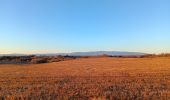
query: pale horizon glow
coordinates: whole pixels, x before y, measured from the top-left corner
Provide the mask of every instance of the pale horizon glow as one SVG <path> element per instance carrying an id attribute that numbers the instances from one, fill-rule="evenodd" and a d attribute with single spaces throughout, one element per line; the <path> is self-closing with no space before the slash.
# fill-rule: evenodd
<path id="1" fill-rule="evenodd" d="M 98 51 L 125 51 L 132 52 L 155 53 L 170 53 L 170 0 L 93 0 L 36 0 L 0 0 L 0 54 L 11 54 L 15 53 L 24 54 L 47 53 L 66 53 L 75 52 Z"/>
<path id="2" fill-rule="evenodd" d="M 132 50 L 134 51 L 130 50 L 129 51 L 127 50 L 85 50 L 87 51 L 83 50 L 75 51 L 71 51 L 67 50 L 69 51 L 64 50 L 60 51 L 56 50 L 26 50 L 28 51 L 24 50 L 15 50 L 15 53 L 14 50 L 9 50 L 11 51 L 5 50 L 0 50 L 0 54 L 41 54 L 56 53 L 67 53 L 80 52 L 84 52 L 99 51 L 117 51 L 132 52 L 138 52 L 152 54 L 159 54 L 166 53 L 170 53 L 169 51 L 164 50 L 160 50 L 152 52 L 148 50 L 149 51 Z"/>

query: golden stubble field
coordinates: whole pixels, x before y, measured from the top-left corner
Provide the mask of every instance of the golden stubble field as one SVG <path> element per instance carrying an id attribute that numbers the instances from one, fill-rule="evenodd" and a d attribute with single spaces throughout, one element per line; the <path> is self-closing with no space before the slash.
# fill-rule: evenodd
<path id="1" fill-rule="evenodd" d="M 12 65 L 0 65 L 0 100 L 170 100 L 170 57 L 165 57 L 143 58 L 118 58 L 105 57 L 101 58 L 83 58 L 72 60 L 52 63 L 42 64 L 34 64 Z"/>

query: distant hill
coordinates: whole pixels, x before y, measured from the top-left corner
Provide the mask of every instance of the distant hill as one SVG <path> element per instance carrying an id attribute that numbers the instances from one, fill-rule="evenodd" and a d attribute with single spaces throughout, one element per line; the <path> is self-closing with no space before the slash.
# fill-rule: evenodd
<path id="1" fill-rule="evenodd" d="M 42 54 L 36 54 L 34 55 L 43 56 L 49 56 L 60 55 L 67 56 L 65 55 L 72 56 L 96 56 L 106 54 L 106 55 L 115 56 L 121 56 L 136 55 L 146 55 L 146 53 L 137 52 L 133 52 L 119 51 L 93 51 L 89 52 L 79 52 L 65 53 L 56 53 Z"/>
<path id="2" fill-rule="evenodd" d="M 134 55 L 145 55 L 146 53 L 135 52 L 131 52 L 117 51 L 93 51 L 91 52 L 75 52 L 68 54 L 71 56 L 94 56 L 106 54 L 106 55 L 117 56 L 121 56 Z"/>
<path id="3" fill-rule="evenodd" d="M 0 56 L 28 56 L 25 54 L 17 54 L 13 53 L 15 54 L 0 54 Z"/>
<path id="4" fill-rule="evenodd" d="M 40 54 L 33 54 L 31 55 L 42 56 L 54 56 L 58 55 L 67 56 L 65 55 L 72 56 L 96 56 L 106 54 L 106 55 L 115 56 L 122 56 L 137 55 L 146 55 L 146 53 L 137 52 L 133 52 L 121 51 L 92 51 L 88 52 L 79 52 L 65 53 L 54 53 Z M 0 56 L 28 56 L 25 54 L 0 54 Z"/>

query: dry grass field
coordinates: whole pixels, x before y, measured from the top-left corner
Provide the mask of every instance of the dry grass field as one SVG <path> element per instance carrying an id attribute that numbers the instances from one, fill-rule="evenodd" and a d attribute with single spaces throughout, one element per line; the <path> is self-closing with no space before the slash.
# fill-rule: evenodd
<path id="1" fill-rule="evenodd" d="M 164 57 L 142 58 L 124 58 L 103 57 L 99 58 L 81 58 L 73 60 L 42 64 L 8 64 L 0 65 L 0 100 L 170 100 L 170 57 Z"/>

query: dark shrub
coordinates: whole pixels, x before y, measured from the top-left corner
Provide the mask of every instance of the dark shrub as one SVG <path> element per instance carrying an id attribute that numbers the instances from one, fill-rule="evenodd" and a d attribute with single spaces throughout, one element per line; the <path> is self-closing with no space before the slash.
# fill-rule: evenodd
<path id="1" fill-rule="evenodd" d="M 30 63 L 36 64 L 47 63 L 48 63 L 48 60 L 45 58 L 33 58 Z"/>

